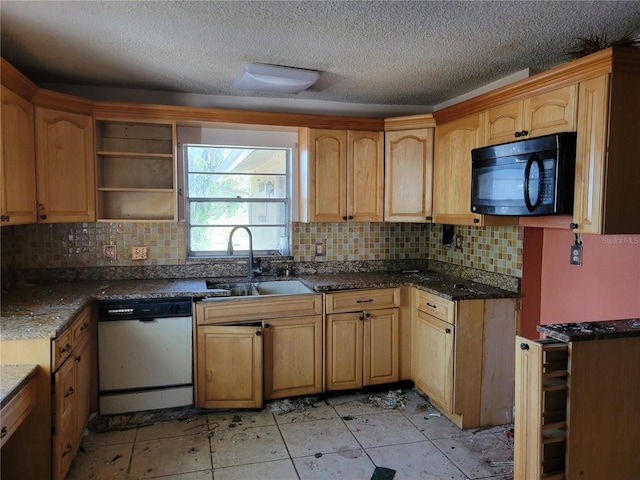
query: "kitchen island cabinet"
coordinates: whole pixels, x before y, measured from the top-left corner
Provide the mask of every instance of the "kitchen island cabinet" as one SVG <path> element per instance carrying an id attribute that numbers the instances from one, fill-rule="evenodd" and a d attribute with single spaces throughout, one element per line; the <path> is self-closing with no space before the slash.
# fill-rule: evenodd
<path id="1" fill-rule="evenodd" d="M 537 329 L 548 337 L 537 341 L 519 337 L 515 340 L 516 363 L 516 401 L 514 471 L 515 480 L 540 478 L 600 480 L 605 478 L 630 479 L 640 478 L 640 459 L 636 448 L 640 440 L 640 412 L 637 407 L 640 403 L 640 319 L 570 324 L 544 325 Z"/>
<path id="2" fill-rule="evenodd" d="M 511 423 L 512 417 L 514 379 L 513 375 L 514 355 L 511 347 L 515 334 L 516 299 L 487 299 L 451 301 L 424 291 L 416 291 L 416 314 L 411 328 L 412 336 L 412 376 L 418 390 L 424 393 L 435 406 L 461 428 L 467 428 Z"/>

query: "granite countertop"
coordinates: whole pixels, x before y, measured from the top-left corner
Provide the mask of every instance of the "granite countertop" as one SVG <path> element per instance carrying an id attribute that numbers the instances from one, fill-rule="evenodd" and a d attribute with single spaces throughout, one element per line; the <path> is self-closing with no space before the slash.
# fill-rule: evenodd
<path id="1" fill-rule="evenodd" d="M 640 336 L 640 318 L 628 319 L 605 321 L 555 324 L 537 326 L 537 330 L 548 337 L 559 341 L 566 342 L 610 339 L 615 338 Z"/>
<path id="2" fill-rule="evenodd" d="M 197 279 L 93 281 L 61 283 L 44 285 L 26 284 L 7 292 L 3 292 L 0 325 L 0 340 L 55 338 L 66 328 L 83 309 L 96 299 L 103 300 L 185 297 L 201 298 L 225 295 L 219 291 L 208 290 L 204 278 Z M 298 279 L 318 292 L 363 288 L 375 288 L 413 286 L 451 300 L 459 300 L 485 298 L 508 298 L 519 297 L 517 293 L 454 277 L 437 272 L 397 273 L 380 272 L 370 273 L 346 273 L 303 275 L 296 277 L 258 277 L 254 281 Z M 246 281 L 246 279 L 215 278 L 219 281 Z"/>
<path id="3" fill-rule="evenodd" d="M 2 365 L 0 368 L 0 408 L 4 408 L 35 375 L 38 365 Z"/>

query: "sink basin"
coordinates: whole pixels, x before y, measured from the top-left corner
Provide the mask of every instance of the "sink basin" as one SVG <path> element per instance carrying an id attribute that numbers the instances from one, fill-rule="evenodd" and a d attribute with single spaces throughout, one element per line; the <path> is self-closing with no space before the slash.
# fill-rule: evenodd
<path id="1" fill-rule="evenodd" d="M 228 291 L 228 296 L 256 296 L 260 294 L 257 289 L 255 283 L 248 282 L 234 283 L 219 283 L 208 280 L 207 279 L 206 284 L 208 289 L 217 290 L 223 290 Z"/>
<path id="2" fill-rule="evenodd" d="M 311 289 L 298 280 L 284 280 L 282 281 L 270 281 L 260 282 L 256 284 L 257 291 L 261 295 L 292 294 L 316 293 Z"/>
<path id="3" fill-rule="evenodd" d="M 209 290 L 225 290 L 224 296 L 253 296 L 276 295 L 290 295 L 312 293 L 316 293 L 311 289 L 298 280 L 269 281 L 259 282 L 216 282 L 212 280 L 206 280 L 206 285 Z"/>

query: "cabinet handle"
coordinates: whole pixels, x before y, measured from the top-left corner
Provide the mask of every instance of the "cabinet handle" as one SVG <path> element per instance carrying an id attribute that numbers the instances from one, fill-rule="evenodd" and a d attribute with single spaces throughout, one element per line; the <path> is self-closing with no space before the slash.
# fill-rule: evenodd
<path id="1" fill-rule="evenodd" d="M 39 216 L 40 219 L 45 220 L 47 219 L 47 215 L 45 213 L 41 213 Z M 41 203 L 39 204 L 38 205 L 38 210 L 42 212 L 45 208 L 43 204 Z"/>
<path id="2" fill-rule="evenodd" d="M 480 219 L 476 218 L 474 218 L 473 221 L 474 224 L 480 223 Z"/>
<path id="3" fill-rule="evenodd" d="M 267 322 L 264 326 L 264 328 L 270 328 L 270 324 L 268 323 Z"/>
<path id="4" fill-rule="evenodd" d="M 10 216 L 8 215 L 1 215 L 0 217 L 0 221 L 7 221 L 7 223 L 10 219 Z"/>
<path id="5" fill-rule="evenodd" d="M 427 303 L 427 307 L 428 306 L 435 309 L 437 308 L 437 305 L 427 302 L 426 305 Z"/>
<path id="6" fill-rule="evenodd" d="M 579 224 L 575 223 L 570 223 L 569 228 L 571 229 L 575 229 L 579 228 Z"/>
<path id="7" fill-rule="evenodd" d="M 0 437 L 0 438 L 4 438 L 8 433 L 8 428 L 5 426 L 3 426 L 1 430 Z"/>
<path id="8" fill-rule="evenodd" d="M 64 353 L 71 350 L 71 346 L 68 342 L 63 348 L 61 348 L 60 352 L 63 353 Z"/>
<path id="9" fill-rule="evenodd" d="M 432 220 L 433 217 L 431 216 L 426 216 L 425 219 L 429 221 Z"/>
<path id="10" fill-rule="evenodd" d="M 364 316 L 359 316 L 359 320 L 362 321 L 364 320 Z"/>
<path id="11" fill-rule="evenodd" d="M 69 387 L 69 388 L 65 394 L 65 398 L 70 396 L 71 395 L 75 392 L 75 389 L 73 387 Z"/>
<path id="12" fill-rule="evenodd" d="M 72 453 L 71 452 L 73 448 L 71 444 L 68 444 L 64 451 L 63 450 L 62 457 L 64 457 L 70 453 Z"/>
<path id="13" fill-rule="evenodd" d="M 374 301 L 373 299 L 361 300 L 360 299 L 355 302 L 357 303 L 370 303 Z"/>
<path id="14" fill-rule="evenodd" d="M 349 215 L 351 216 L 348 216 L 348 219 L 352 220 L 354 218 L 353 215 Z"/>
<path id="15" fill-rule="evenodd" d="M 75 360 L 75 361 L 79 363 L 80 362 L 82 361 L 81 355 L 80 355 L 76 357 Z"/>
<path id="16" fill-rule="evenodd" d="M 343 216 L 342 219 L 346 221 L 347 220 L 347 216 Z"/>
<path id="17" fill-rule="evenodd" d="M 262 332 L 259 330 L 256 331 L 256 336 L 261 336 Z"/>
<path id="18" fill-rule="evenodd" d="M 87 329 L 88 327 L 89 329 L 89 324 L 85 322 L 80 328 L 80 331 L 83 331 Z"/>
<path id="19" fill-rule="evenodd" d="M 445 333 L 449 334 L 450 332 L 451 334 L 451 329 L 449 328 L 445 328 Z"/>
<path id="20" fill-rule="evenodd" d="M 45 220 L 47 219 L 47 215 L 46 214 L 42 214 L 41 216 L 40 214 L 40 219 Z"/>
<path id="21" fill-rule="evenodd" d="M 526 130 L 524 130 L 521 132 L 522 136 L 527 136 L 529 132 Z"/>
<path id="22" fill-rule="evenodd" d="M 529 349 L 529 345 L 525 343 L 521 343 L 520 346 L 521 350 L 527 350 Z"/>
<path id="23" fill-rule="evenodd" d="M 365 313 L 365 317 L 368 318 L 372 317 L 371 316 L 371 314 L 369 313 Z"/>

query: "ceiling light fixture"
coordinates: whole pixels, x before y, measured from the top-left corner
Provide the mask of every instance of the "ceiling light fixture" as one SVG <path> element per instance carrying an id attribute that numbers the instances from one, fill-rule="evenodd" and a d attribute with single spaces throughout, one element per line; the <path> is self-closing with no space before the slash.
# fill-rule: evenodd
<path id="1" fill-rule="evenodd" d="M 233 84 L 236 89 L 264 91 L 282 93 L 299 93 L 313 85 L 319 79 L 319 74 L 317 71 L 272 65 L 265 64 L 245 63 L 240 73 Z"/>

